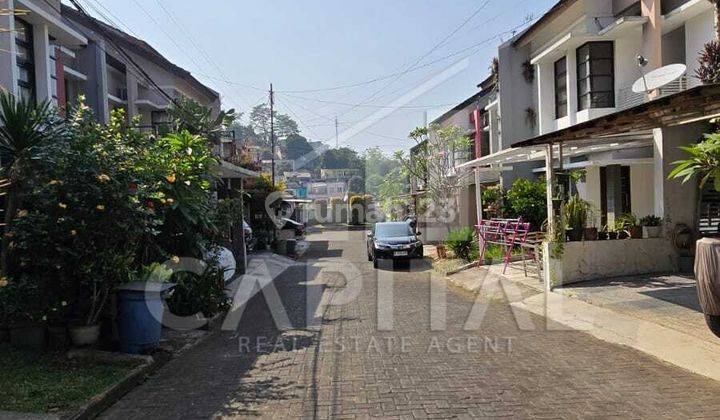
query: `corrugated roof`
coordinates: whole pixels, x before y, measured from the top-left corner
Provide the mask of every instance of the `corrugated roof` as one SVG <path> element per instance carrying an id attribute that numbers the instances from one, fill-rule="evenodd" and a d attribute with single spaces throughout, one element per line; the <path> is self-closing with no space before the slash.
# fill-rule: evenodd
<path id="1" fill-rule="evenodd" d="M 88 16 L 62 3 L 62 13 L 64 17 L 77 22 L 94 30 L 100 32 L 105 36 L 111 36 L 113 40 L 132 52 L 145 58 L 155 63 L 189 83 L 206 95 L 212 98 L 219 98 L 219 93 L 200 82 L 188 71 L 174 64 L 157 51 L 149 44 L 97 19 Z"/>

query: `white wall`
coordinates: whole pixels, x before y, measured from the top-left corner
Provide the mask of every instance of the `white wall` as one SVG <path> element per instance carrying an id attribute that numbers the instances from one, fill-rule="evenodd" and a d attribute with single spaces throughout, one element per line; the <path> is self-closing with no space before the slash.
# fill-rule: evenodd
<path id="1" fill-rule="evenodd" d="M 654 214 L 654 189 L 652 188 L 654 176 L 654 166 L 649 164 L 647 165 L 631 165 L 630 170 L 631 192 L 631 212 L 639 218 Z"/>
<path id="2" fill-rule="evenodd" d="M 694 77 L 695 71 L 698 67 L 698 57 L 707 42 L 713 39 L 714 34 L 713 13 L 703 13 L 689 20 L 685 24 L 685 41 L 686 63 L 688 67 L 687 75 L 690 86 L 694 86 L 699 84 L 699 80 Z"/>
<path id="3" fill-rule="evenodd" d="M 642 35 L 639 29 L 636 31 L 632 31 L 630 35 L 622 37 L 614 41 L 615 55 L 615 82 L 616 92 L 622 88 L 631 87 L 636 80 L 641 77 L 641 73 L 637 63 L 637 56 L 642 50 Z M 616 94 L 616 105 L 618 99 Z"/>
<path id="4" fill-rule="evenodd" d="M 595 215 L 594 226 L 600 228 L 601 228 L 601 216 L 600 212 L 601 208 L 600 170 L 600 168 L 596 166 L 586 168 L 585 182 L 579 183 L 578 186 L 578 192 L 581 198 L 591 203 Z"/>

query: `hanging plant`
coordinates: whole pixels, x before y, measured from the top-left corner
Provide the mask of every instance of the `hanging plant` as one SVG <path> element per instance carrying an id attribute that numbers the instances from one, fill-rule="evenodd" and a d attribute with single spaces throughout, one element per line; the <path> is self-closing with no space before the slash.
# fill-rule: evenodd
<path id="1" fill-rule="evenodd" d="M 526 60 L 522 65 L 522 73 L 523 77 L 528 84 L 532 84 L 534 82 L 535 74 L 535 69 L 533 65 L 531 64 L 529 60 Z"/>
<path id="2" fill-rule="evenodd" d="M 490 68 L 491 72 L 492 80 L 496 87 L 496 90 L 499 89 L 499 61 L 498 57 L 494 57 L 492 60 Z"/>
<path id="3" fill-rule="evenodd" d="M 700 79 L 702 83 L 707 84 L 720 83 L 720 42 L 717 40 L 713 40 L 706 44 L 698 59 L 699 65 L 695 72 L 695 76 Z"/>
<path id="4" fill-rule="evenodd" d="M 529 107 L 525 109 L 525 118 L 526 122 L 530 127 L 533 131 L 536 127 L 537 123 L 537 116 L 536 112 L 533 107 Z"/>

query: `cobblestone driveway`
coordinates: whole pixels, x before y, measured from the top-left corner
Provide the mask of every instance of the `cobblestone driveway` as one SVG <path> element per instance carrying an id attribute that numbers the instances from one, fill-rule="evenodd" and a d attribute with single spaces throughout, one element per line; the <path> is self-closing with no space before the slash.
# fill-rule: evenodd
<path id="1" fill-rule="evenodd" d="M 394 273 L 394 331 L 377 331 L 377 299 L 378 275 L 366 258 L 363 232 L 328 231 L 311 235 L 310 259 L 358 265 L 364 285 L 357 299 L 348 305 L 327 307 L 319 332 L 303 330 L 306 293 L 313 288 L 342 288 L 336 277 L 306 279 L 316 271 L 300 266 L 287 269 L 275 282 L 295 329 L 279 334 L 263 300 L 257 297 L 248 305 L 237 333 L 220 333 L 164 367 L 161 371 L 105 412 L 107 419 L 278 418 L 365 418 L 371 416 L 403 418 L 439 418 L 495 416 L 562 418 L 610 417 L 655 418 L 717 417 L 720 409 L 720 384 L 663 363 L 631 349 L 610 345 L 577 331 L 545 331 L 543 319 L 532 316 L 536 331 L 520 331 L 506 301 L 498 299 L 486 300 L 487 309 L 480 329 L 466 332 L 463 328 L 475 298 L 449 289 L 447 293 L 447 330 L 430 332 L 430 278 L 427 268 L 415 268 Z M 250 351 L 240 345 L 241 341 L 249 344 Z"/>

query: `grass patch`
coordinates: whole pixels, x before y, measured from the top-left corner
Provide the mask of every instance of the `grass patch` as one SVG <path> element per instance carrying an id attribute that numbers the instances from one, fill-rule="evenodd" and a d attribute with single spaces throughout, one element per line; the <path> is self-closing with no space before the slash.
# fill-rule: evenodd
<path id="1" fill-rule="evenodd" d="M 19 351 L 7 345 L 0 345 L 0 367 L 3 371 L 0 375 L 0 410 L 40 413 L 64 411 L 78 408 L 93 396 L 101 392 L 120 380 L 139 364 L 128 362 L 105 362 L 85 360 L 69 360 L 62 354 L 30 354 Z"/>
<path id="2" fill-rule="evenodd" d="M 442 274 L 446 274 L 454 270 L 458 269 L 464 265 L 468 264 L 467 262 L 461 259 L 455 258 L 448 259 L 438 260 L 433 263 L 433 269 L 437 272 Z"/>

